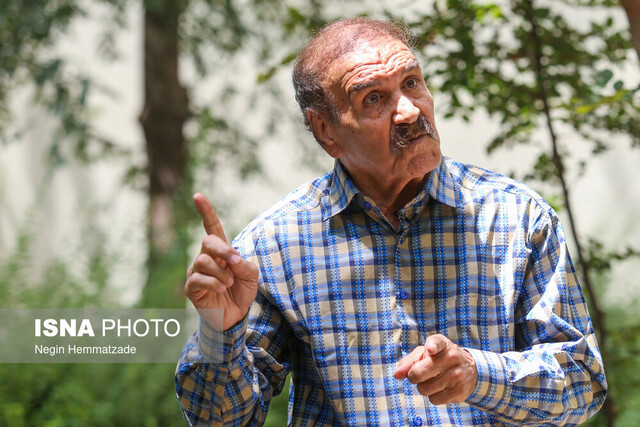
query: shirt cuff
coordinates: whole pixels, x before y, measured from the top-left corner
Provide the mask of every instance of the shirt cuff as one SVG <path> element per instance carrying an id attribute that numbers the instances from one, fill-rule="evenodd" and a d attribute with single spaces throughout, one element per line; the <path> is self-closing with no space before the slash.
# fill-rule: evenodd
<path id="1" fill-rule="evenodd" d="M 473 356 L 476 364 L 478 379 L 476 387 L 472 394 L 467 398 L 466 402 L 486 411 L 494 411 L 505 405 L 510 393 L 510 375 L 503 357 L 498 353 L 491 352 L 468 348 L 464 348 Z"/>
<path id="2" fill-rule="evenodd" d="M 201 319 L 198 333 L 200 354 L 207 362 L 214 363 L 229 363 L 238 358 L 244 349 L 248 318 L 246 315 L 245 318 L 229 329 L 223 332 L 214 330 L 207 322 Z"/>

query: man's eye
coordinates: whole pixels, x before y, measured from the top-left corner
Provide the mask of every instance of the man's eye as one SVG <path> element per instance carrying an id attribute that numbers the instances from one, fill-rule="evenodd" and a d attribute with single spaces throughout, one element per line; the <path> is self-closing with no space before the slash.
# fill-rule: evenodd
<path id="1" fill-rule="evenodd" d="M 380 99 L 380 95 L 376 93 L 372 93 L 368 95 L 367 95 L 365 99 L 365 103 L 368 104 L 373 104 L 377 103 Z"/>
<path id="2" fill-rule="evenodd" d="M 410 79 L 405 82 L 405 87 L 409 88 L 413 88 L 417 86 L 418 84 L 417 80 L 415 79 Z"/>

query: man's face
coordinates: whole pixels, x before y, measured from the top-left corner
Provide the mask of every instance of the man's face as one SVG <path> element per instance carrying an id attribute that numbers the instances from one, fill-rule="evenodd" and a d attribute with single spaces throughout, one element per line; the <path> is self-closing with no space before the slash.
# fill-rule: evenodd
<path id="1" fill-rule="evenodd" d="M 385 38 L 359 44 L 357 51 L 343 57 L 329 67 L 325 82 L 333 93 L 337 106 L 338 123 L 328 124 L 329 145 L 324 148 L 334 157 L 339 158 L 356 181 L 370 180 L 379 181 L 383 179 L 387 182 L 396 181 L 400 183 L 423 179 L 425 175 L 437 166 L 441 158 L 438 134 L 434 124 L 433 99 L 425 84 L 417 59 L 405 44 L 393 38 Z"/>

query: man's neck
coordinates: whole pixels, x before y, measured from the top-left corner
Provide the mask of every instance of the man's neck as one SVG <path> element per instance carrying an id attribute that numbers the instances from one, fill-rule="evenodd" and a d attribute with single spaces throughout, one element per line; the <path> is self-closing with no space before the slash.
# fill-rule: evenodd
<path id="1" fill-rule="evenodd" d="M 375 201 L 385 217 L 392 225 L 395 230 L 399 232 L 400 220 L 396 213 L 400 210 L 419 194 L 423 187 L 427 176 L 420 179 L 416 179 L 406 182 L 382 182 L 370 180 L 365 180 L 361 182 L 353 178 L 354 182 L 363 193 Z"/>

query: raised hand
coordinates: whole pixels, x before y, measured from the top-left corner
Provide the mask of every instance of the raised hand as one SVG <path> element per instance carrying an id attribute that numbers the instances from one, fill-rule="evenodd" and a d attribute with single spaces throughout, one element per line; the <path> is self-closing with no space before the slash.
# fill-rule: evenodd
<path id="1" fill-rule="evenodd" d="M 394 377 L 398 379 L 408 378 L 411 383 L 416 384 L 419 392 L 428 398 L 435 405 L 450 403 L 461 403 L 469 397 L 477 385 L 477 372 L 475 361 L 470 353 L 459 347 L 443 335 L 437 334 L 428 337 L 424 346 L 418 346 L 413 351 L 398 362 Z"/>
<path id="2" fill-rule="evenodd" d="M 245 317 L 257 294 L 258 268 L 253 262 L 242 259 L 240 255 L 228 242 L 222 225 L 214 209 L 206 197 L 198 192 L 192 198 L 201 217 L 207 235 L 202 242 L 201 250 L 187 272 L 187 280 L 185 287 L 186 296 L 191 300 L 196 309 L 223 309 L 223 330 L 227 330 Z M 202 317 L 215 329 L 220 329 L 219 325 L 212 324 L 212 320 L 205 315 Z M 207 310 L 200 310 L 202 316 Z"/>

